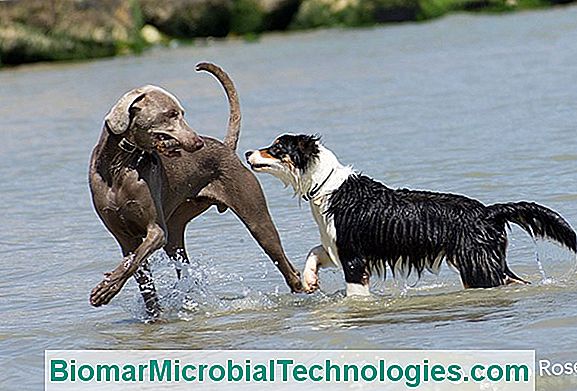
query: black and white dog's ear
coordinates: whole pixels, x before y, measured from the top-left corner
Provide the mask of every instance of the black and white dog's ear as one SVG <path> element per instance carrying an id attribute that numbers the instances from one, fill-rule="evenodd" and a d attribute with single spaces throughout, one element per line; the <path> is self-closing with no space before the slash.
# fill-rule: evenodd
<path id="1" fill-rule="evenodd" d="M 105 118 L 105 126 L 113 133 L 118 135 L 127 131 L 130 124 L 130 111 L 135 103 L 143 99 L 146 93 L 146 88 L 138 88 L 130 91 L 123 95 L 107 114 Z"/>
<path id="2" fill-rule="evenodd" d="M 320 140 L 320 136 L 316 135 L 305 135 L 300 138 L 299 143 L 299 148 L 302 153 L 306 155 L 311 156 L 318 154 L 319 149 L 318 147 L 318 143 Z"/>
<path id="3" fill-rule="evenodd" d="M 296 167 L 302 170 L 306 170 L 311 162 L 315 160 L 318 156 L 319 152 L 319 138 L 315 135 L 296 135 L 296 140 L 294 153 L 291 154 L 291 158 L 293 162 Z"/>

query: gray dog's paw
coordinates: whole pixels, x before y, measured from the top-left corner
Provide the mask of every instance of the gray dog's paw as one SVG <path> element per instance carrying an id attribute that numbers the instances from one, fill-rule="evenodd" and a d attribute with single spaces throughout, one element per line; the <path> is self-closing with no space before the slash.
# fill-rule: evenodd
<path id="1" fill-rule="evenodd" d="M 91 291 L 90 300 L 91 305 L 97 307 L 108 304 L 114 296 L 116 296 L 126 282 L 126 278 L 121 275 L 116 274 L 114 272 L 110 273 L 106 273 L 104 279 Z"/>

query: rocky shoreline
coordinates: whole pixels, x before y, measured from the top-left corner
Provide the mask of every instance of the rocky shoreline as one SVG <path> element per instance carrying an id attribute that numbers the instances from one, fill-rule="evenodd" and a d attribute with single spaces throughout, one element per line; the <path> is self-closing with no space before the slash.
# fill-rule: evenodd
<path id="1" fill-rule="evenodd" d="M 267 31 L 291 30 L 341 26 L 367 26 L 389 22 L 420 21 L 436 18 L 451 12 L 466 11 L 502 12 L 551 6 L 569 3 L 576 0 L 166 0 L 162 2 L 150 0 L 0 0 L 0 66 L 43 61 L 77 60 L 140 52 L 150 45 L 167 44 L 176 39 L 185 41 L 203 37 L 225 37 L 231 35 L 252 37 Z"/>

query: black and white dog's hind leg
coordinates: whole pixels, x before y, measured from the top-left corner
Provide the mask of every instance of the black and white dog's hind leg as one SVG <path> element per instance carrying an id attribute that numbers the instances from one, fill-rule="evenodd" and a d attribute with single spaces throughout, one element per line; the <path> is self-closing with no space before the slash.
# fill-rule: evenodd
<path id="1" fill-rule="evenodd" d="M 354 256 L 347 256 L 346 254 L 340 255 L 339 253 L 346 282 L 346 296 L 370 296 L 369 286 L 370 270 L 368 270 L 368 263 L 364 259 Z"/>

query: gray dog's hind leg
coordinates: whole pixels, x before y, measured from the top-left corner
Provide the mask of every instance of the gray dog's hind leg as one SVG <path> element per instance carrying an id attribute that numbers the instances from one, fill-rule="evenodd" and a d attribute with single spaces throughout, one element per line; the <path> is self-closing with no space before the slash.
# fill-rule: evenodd
<path id="1" fill-rule="evenodd" d="M 161 308 L 159 303 L 157 294 L 150 268 L 146 261 L 141 264 L 134 274 L 134 277 L 137 282 L 144 301 L 146 310 L 148 315 L 153 318 L 158 318 L 161 312 Z"/>
<path id="2" fill-rule="evenodd" d="M 154 319 L 159 317 L 161 312 L 161 308 L 159 303 L 157 294 L 149 264 L 145 259 L 133 275 L 139 287 L 140 292 L 143 299 L 148 316 Z M 138 246 L 138 241 L 131 237 L 130 244 L 121 244 L 123 255 L 126 257 L 133 253 Z"/>
<path id="3" fill-rule="evenodd" d="M 244 167 L 240 167 L 235 174 L 233 183 L 226 185 L 222 183 L 213 183 L 201 191 L 200 195 L 209 197 L 215 200 L 217 204 L 223 204 L 231 208 L 248 229 L 254 238 L 284 276 L 286 282 L 292 292 L 301 292 L 303 288 L 300 278 L 300 274 L 292 265 L 286 256 L 281 244 L 280 237 L 269 213 L 265 198 L 259 183 L 253 174 Z"/>

